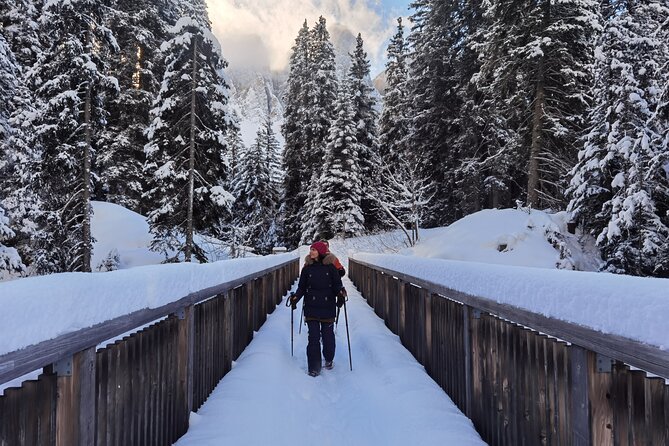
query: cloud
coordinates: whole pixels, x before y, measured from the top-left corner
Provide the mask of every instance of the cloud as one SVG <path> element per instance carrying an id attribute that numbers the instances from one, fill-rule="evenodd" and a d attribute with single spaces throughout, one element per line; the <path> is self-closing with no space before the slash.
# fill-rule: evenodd
<path id="1" fill-rule="evenodd" d="M 231 67 L 267 67 L 279 71 L 287 66 L 291 50 L 298 32 L 306 18 L 310 29 L 321 14 L 327 19 L 329 29 L 335 24 L 348 28 L 354 34 L 361 33 L 372 65 L 372 77 L 382 70 L 387 42 L 394 32 L 396 23 L 394 19 L 388 15 L 388 11 L 382 12 L 379 0 L 207 0 L 213 31 L 220 41 L 224 55 L 228 60 Z"/>

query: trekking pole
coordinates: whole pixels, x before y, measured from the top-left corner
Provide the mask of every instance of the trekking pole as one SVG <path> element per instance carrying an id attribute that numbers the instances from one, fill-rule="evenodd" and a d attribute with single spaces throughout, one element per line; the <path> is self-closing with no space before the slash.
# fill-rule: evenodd
<path id="1" fill-rule="evenodd" d="M 348 320 L 347 313 L 346 302 L 343 303 L 346 326 L 346 329 L 348 345 L 350 369 L 352 372 L 352 365 L 351 348 L 349 332 Z"/>
<path id="2" fill-rule="evenodd" d="M 301 312 L 299 325 L 298 334 L 301 335 L 302 321 L 303 316 L 304 312 L 304 301 L 301 308 Z"/>
<path id="3" fill-rule="evenodd" d="M 294 356 L 293 351 L 294 336 L 293 321 L 294 310 L 292 307 L 291 300 L 292 294 L 287 298 L 286 303 L 286 307 L 291 306 L 291 356 Z"/>

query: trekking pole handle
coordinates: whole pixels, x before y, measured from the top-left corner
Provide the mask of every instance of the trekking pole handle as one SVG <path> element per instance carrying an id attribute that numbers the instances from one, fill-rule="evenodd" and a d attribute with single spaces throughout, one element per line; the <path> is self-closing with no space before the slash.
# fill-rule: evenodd
<path id="1" fill-rule="evenodd" d="M 287 299 L 286 298 L 286 302 L 285 306 L 288 307 L 290 307 L 292 305 L 291 301 L 293 296 L 295 295 L 294 293 L 290 293 Z"/>

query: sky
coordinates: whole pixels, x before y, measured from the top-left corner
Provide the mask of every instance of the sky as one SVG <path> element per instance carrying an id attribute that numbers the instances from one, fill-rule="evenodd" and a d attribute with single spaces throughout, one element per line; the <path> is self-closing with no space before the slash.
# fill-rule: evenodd
<path id="1" fill-rule="evenodd" d="M 407 17 L 410 13 L 408 6 L 411 0 L 207 0 L 213 31 L 221 43 L 224 56 L 233 68 L 248 67 L 269 68 L 273 70 L 280 70 L 286 67 L 295 38 L 305 19 L 311 28 L 321 14 L 327 19 L 328 27 L 338 25 L 346 27 L 355 35 L 360 32 L 365 43 L 365 47 L 372 65 L 371 72 L 372 78 L 382 71 L 385 63 L 385 53 L 388 39 L 394 34 L 396 26 L 396 18 L 400 16 Z"/>

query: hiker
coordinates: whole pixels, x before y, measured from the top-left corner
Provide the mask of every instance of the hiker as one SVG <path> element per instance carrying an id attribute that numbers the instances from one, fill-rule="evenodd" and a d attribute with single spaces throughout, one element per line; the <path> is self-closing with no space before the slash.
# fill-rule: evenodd
<path id="1" fill-rule="evenodd" d="M 326 239 L 322 239 L 318 241 L 326 245 L 326 254 L 323 259 L 323 263 L 327 265 L 329 264 L 333 264 L 337 270 L 340 277 L 343 277 L 345 274 L 345 269 L 339 260 L 334 254 L 330 252 L 329 243 Z M 305 256 L 304 264 L 305 266 L 313 262 L 310 257 L 310 255 Z"/>
<path id="2" fill-rule="evenodd" d="M 296 292 L 290 296 L 291 310 L 295 310 L 300 299 L 304 296 L 304 315 L 308 330 L 308 344 L 306 349 L 309 375 L 318 376 L 323 366 L 327 369 L 332 369 L 335 350 L 334 324 L 336 315 L 336 308 L 344 305 L 347 293 L 342 284 L 341 278 L 334 264 L 330 263 L 326 264 L 324 260 L 327 256 L 327 246 L 321 241 L 311 244 L 309 255 L 310 262 L 305 264 L 301 272 Z M 321 354 L 321 340 L 322 342 L 322 357 Z M 322 366 L 322 358 L 325 362 Z"/>

